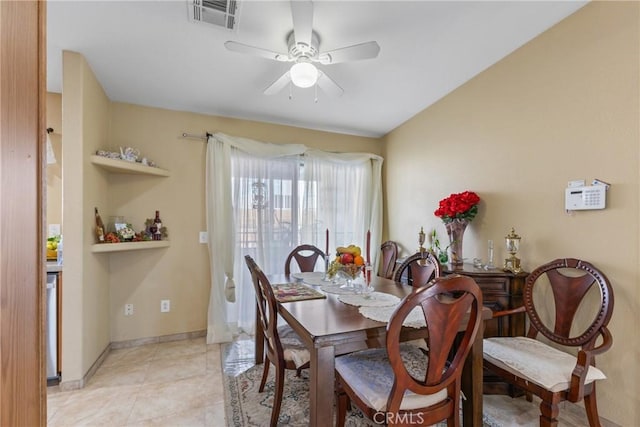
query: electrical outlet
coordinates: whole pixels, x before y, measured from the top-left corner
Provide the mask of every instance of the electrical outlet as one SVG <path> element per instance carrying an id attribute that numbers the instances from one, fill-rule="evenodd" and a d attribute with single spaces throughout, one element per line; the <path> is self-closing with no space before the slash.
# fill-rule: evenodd
<path id="1" fill-rule="evenodd" d="M 204 244 L 208 243 L 208 232 L 206 231 L 201 231 L 199 234 L 199 243 Z"/>
<path id="2" fill-rule="evenodd" d="M 126 316 L 130 316 L 134 314 L 134 308 L 133 304 L 125 304 L 124 311 L 124 315 Z"/>
<path id="3" fill-rule="evenodd" d="M 170 300 L 161 300 L 160 309 L 161 312 L 170 312 Z"/>

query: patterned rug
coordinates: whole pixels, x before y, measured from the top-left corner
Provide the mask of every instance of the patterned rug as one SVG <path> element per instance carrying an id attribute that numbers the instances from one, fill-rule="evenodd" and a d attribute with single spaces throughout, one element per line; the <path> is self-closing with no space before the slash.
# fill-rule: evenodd
<path id="1" fill-rule="evenodd" d="M 271 414 L 275 383 L 274 378 L 274 367 L 270 369 L 269 377 L 262 393 L 258 392 L 263 369 L 262 365 L 257 366 L 238 363 L 233 370 L 227 364 L 224 377 L 225 406 L 227 425 L 236 427 L 243 426 L 268 426 Z M 289 426 L 309 426 L 309 401 L 308 372 L 303 370 L 301 377 L 295 377 L 295 371 L 287 371 L 285 375 L 283 397 L 278 425 Z M 377 427 L 372 422 L 363 417 L 362 413 L 355 408 L 348 413 L 345 425 L 351 427 Z M 498 425 L 485 414 L 484 427 L 494 427 Z M 233 346 L 224 346 L 221 359 L 224 360 Z M 245 358 L 245 364 L 250 362 L 250 358 Z M 437 426 L 445 426 L 446 422 Z"/>

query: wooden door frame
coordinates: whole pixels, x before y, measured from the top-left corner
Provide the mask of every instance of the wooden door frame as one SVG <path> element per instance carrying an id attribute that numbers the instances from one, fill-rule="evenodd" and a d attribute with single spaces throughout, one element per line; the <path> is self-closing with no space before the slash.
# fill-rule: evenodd
<path id="1" fill-rule="evenodd" d="M 29 426 L 46 425 L 46 380 L 44 334 L 44 310 L 46 274 L 45 235 L 44 231 L 45 205 L 44 198 L 45 172 L 46 42 L 46 3 L 42 1 L 0 1 L 0 426 Z"/>

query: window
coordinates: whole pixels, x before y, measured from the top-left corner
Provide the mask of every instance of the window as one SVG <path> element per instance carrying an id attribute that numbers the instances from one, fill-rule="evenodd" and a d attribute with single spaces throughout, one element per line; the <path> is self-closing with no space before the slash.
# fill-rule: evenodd
<path id="1" fill-rule="evenodd" d="M 233 323 L 246 332 L 253 333 L 255 317 L 255 296 L 249 273 L 244 261 L 244 255 L 251 255 L 266 274 L 283 274 L 284 261 L 291 250 L 300 244 L 312 244 L 324 250 L 326 246 L 326 231 L 330 230 L 331 241 L 327 252 L 332 252 L 336 247 L 353 243 L 363 246 L 367 230 L 371 230 L 372 244 L 379 241 L 382 208 L 381 193 L 381 157 L 364 153 L 329 153 L 310 149 L 298 144 L 272 144 L 215 134 L 209 140 L 207 151 L 207 226 L 214 237 L 209 252 L 212 278 L 207 339 L 209 343 L 226 341 L 230 335 L 229 325 Z"/>

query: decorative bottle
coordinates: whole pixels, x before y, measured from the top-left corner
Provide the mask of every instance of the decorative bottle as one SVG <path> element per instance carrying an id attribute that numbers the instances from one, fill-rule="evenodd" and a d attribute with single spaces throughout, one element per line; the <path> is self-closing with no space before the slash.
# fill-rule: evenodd
<path id="1" fill-rule="evenodd" d="M 105 241 L 105 230 L 103 222 L 98 212 L 98 208 L 96 207 L 94 208 L 95 212 L 96 230 L 96 235 L 98 243 L 104 243 Z"/>
<path id="2" fill-rule="evenodd" d="M 152 239 L 155 240 L 162 240 L 162 234 L 161 230 L 162 226 L 162 222 L 159 215 L 159 211 L 157 209 L 155 212 L 155 216 L 154 223 L 153 225 L 155 229 Z"/>

